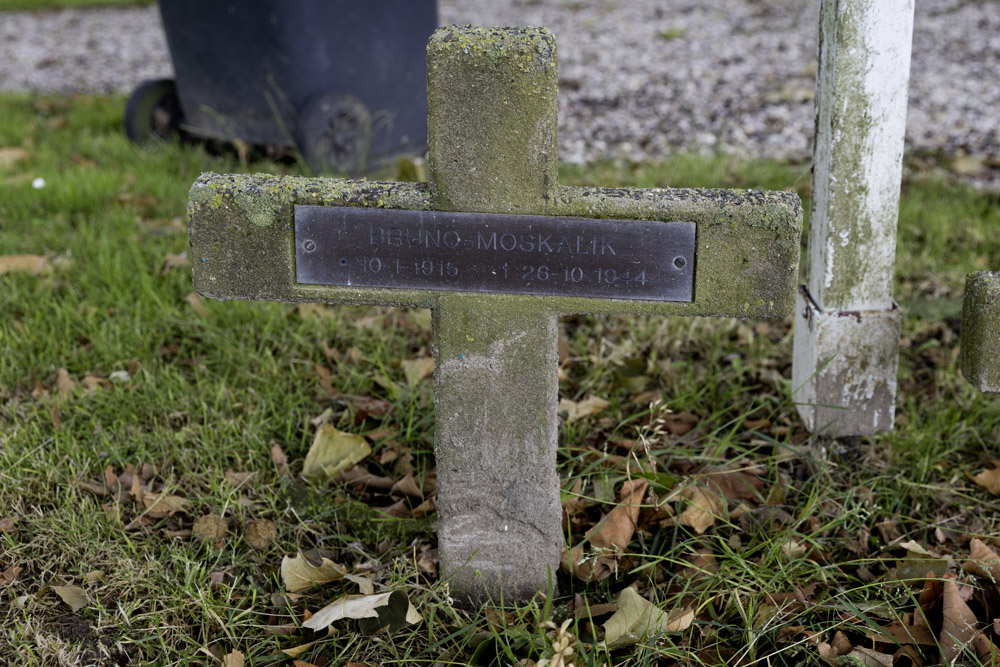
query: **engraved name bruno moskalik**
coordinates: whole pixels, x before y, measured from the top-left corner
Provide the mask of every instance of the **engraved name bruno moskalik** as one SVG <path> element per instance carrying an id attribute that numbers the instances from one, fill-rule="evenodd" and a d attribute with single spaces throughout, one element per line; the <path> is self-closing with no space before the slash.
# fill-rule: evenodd
<path id="1" fill-rule="evenodd" d="M 438 212 L 331 207 L 297 206 L 295 210 L 296 268 L 298 283 L 607 297 L 629 299 L 691 301 L 693 288 L 695 227 L 694 223 Z"/>
<path id="2" fill-rule="evenodd" d="M 475 239 L 469 237 L 463 238 L 457 230 L 452 229 L 445 231 L 438 229 L 429 230 L 369 225 L 370 245 L 404 245 L 429 249 L 443 247 L 457 249 L 461 247 L 481 250 L 562 253 L 582 255 L 616 255 L 613 244 L 616 238 L 603 235 L 563 235 L 526 233 L 516 234 L 480 230 L 475 233 Z"/>

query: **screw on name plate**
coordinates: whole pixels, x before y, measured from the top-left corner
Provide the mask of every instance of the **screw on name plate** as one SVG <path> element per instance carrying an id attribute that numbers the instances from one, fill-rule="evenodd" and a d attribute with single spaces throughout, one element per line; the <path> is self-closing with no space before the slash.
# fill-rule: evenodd
<path id="1" fill-rule="evenodd" d="M 303 242 L 302 247 L 305 252 L 310 253 L 314 252 L 317 248 L 316 242 L 310 239 L 308 239 Z"/>

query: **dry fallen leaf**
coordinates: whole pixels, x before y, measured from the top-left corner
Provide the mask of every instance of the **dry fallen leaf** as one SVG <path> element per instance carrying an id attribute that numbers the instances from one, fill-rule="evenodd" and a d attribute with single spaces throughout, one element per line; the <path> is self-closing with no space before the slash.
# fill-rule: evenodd
<path id="1" fill-rule="evenodd" d="M 342 579 L 347 573 L 344 567 L 327 558 L 322 558 L 319 565 L 313 565 L 301 551 L 295 558 L 284 557 L 281 564 L 281 575 L 287 591 L 293 593 L 299 592 L 316 585 Z"/>
<path id="2" fill-rule="evenodd" d="M 56 387 L 57 392 L 61 394 L 71 394 L 76 388 L 76 382 L 71 377 L 65 368 L 59 368 L 57 372 Z"/>
<path id="3" fill-rule="evenodd" d="M 992 459 L 988 467 L 984 468 L 982 472 L 974 476 L 967 472 L 964 474 L 972 481 L 984 488 L 990 493 L 994 495 L 1000 495 L 1000 460 Z"/>
<path id="4" fill-rule="evenodd" d="M 997 665 L 1000 660 L 1000 649 L 984 634 L 977 634 L 973 640 L 973 646 L 980 664 L 985 665 Z"/>
<path id="5" fill-rule="evenodd" d="M 893 655 L 881 653 L 871 649 L 861 647 L 857 647 L 847 654 L 847 658 L 853 658 L 859 663 L 867 667 L 892 667 L 893 663 Z"/>
<path id="6" fill-rule="evenodd" d="M 110 380 L 99 378 L 92 375 L 88 375 L 83 378 L 82 383 L 87 391 L 93 391 L 100 388 L 107 388 L 111 386 Z"/>
<path id="7" fill-rule="evenodd" d="M 0 275 L 16 272 L 27 273 L 33 275 L 40 275 L 52 271 L 52 264 L 46 256 L 22 254 L 24 255 L 16 255 L 0 256 Z"/>
<path id="8" fill-rule="evenodd" d="M 25 569 L 20 566 L 13 566 L 0 572 L 0 585 L 5 587 L 11 585 L 23 571 Z"/>
<path id="9" fill-rule="evenodd" d="M 393 479 L 388 477 L 373 475 L 362 464 L 358 464 L 340 472 L 338 478 L 342 481 L 362 487 L 387 491 L 391 490 L 398 483 Z"/>
<path id="10" fill-rule="evenodd" d="M 359 462 L 371 453 L 371 449 L 364 437 L 340 431 L 328 424 L 323 424 L 318 430 L 305 460 L 302 472 L 303 476 L 312 477 L 329 478 Z"/>
<path id="11" fill-rule="evenodd" d="M 279 475 L 283 475 L 287 474 L 288 460 L 287 456 L 280 445 L 276 442 L 272 441 L 271 456 L 272 461 L 276 467 Z"/>
<path id="12" fill-rule="evenodd" d="M 561 399 L 558 406 L 558 412 L 567 412 L 567 421 L 570 422 L 590 416 L 596 415 L 606 409 L 611 403 L 598 397 L 590 396 L 581 401 L 577 402 L 567 399 Z"/>
<path id="13" fill-rule="evenodd" d="M 810 549 L 809 545 L 800 542 L 791 538 L 787 538 L 781 545 L 781 551 L 788 559 L 799 559 L 804 558 Z"/>
<path id="14" fill-rule="evenodd" d="M 915 644 L 922 645 L 937 645 L 937 640 L 929 627 L 922 625 L 906 625 L 897 618 L 890 625 L 879 627 L 877 631 L 873 629 L 867 633 L 867 637 L 873 641 L 895 643 L 899 645 Z"/>
<path id="15" fill-rule="evenodd" d="M 835 665 L 837 664 L 836 659 L 838 654 L 831 644 L 822 642 L 817 645 L 818 654 L 829 664 Z"/>
<path id="16" fill-rule="evenodd" d="M 587 502 L 583 494 L 583 482 L 582 478 L 577 478 L 568 493 L 564 491 L 565 498 L 561 501 L 564 517 L 571 521 L 584 512 L 586 508 Z"/>
<path id="17" fill-rule="evenodd" d="M 898 545 L 910 554 L 918 556 L 925 556 L 931 558 L 940 558 L 923 548 L 920 544 L 913 540 L 911 540 Z"/>
<path id="18" fill-rule="evenodd" d="M 421 622 L 421 617 L 402 590 L 374 595 L 349 595 L 339 599 L 315 613 L 302 626 L 315 630 L 323 630 L 336 621 L 344 618 L 359 619 L 377 619 L 373 622 L 365 623 L 361 630 L 371 634 L 386 629 L 391 633 L 407 625 Z"/>
<path id="19" fill-rule="evenodd" d="M 225 480 L 237 490 L 243 489 L 248 486 L 253 478 L 256 474 L 256 472 L 236 472 L 231 469 L 227 469 L 224 474 Z"/>
<path id="20" fill-rule="evenodd" d="M 986 163 L 986 157 L 981 155 L 961 155 L 952 162 L 952 169 L 959 174 L 966 175 L 976 175 L 988 170 L 988 166 Z"/>
<path id="21" fill-rule="evenodd" d="M 837 630 L 832 641 L 832 646 L 837 656 L 847 654 L 852 648 L 851 642 L 841 630 Z"/>
<path id="22" fill-rule="evenodd" d="M 586 533 L 585 540 L 576 546 L 563 552 L 561 565 L 563 569 L 583 581 L 599 581 L 608 577 L 615 569 L 618 559 L 626 550 L 636 529 L 638 517 L 648 484 L 643 478 L 624 482 L 619 495 L 620 502 L 604 517 Z M 591 554 L 587 553 L 588 544 Z"/>
<path id="23" fill-rule="evenodd" d="M 75 612 L 88 605 L 89 602 L 83 589 L 77 586 L 53 586 L 52 588 L 67 605 Z"/>
<path id="24" fill-rule="evenodd" d="M 167 254 L 163 261 L 161 272 L 162 275 L 167 274 L 174 270 L 191 266 L 191 263 L 186 252 L 178 254 Z"/>
<path id="25" fill-rule="evenodd" d="M 363 595 L 374 595 L 374 583 L 370 577 L 351 574 L 347 574 L 344 578 L 358 585 L 360 593 Z"/>
<path id="26" fill-rule="evenodd" d="M 391 402 L 366 396 L 346 396 L 346 401 L 354 410 L 354 423 L 359 424 L 370 417 L 376 419 L 382 419 L 392 411 L 394 406 Z"/>
<path id="27" fill-rule="evenodd" d="M 957 582 L 945 579 L 943 583 L 943 606 L 942 610 L 943 620 L 940 638 L 941 653 L 945 663 L 951 665 L 962 652 L 972 641 L 976 634 L 977 619 L 963 598 L 963 592 Z"/>
<path id="28" fill-rule="evenodd" d="M 0 170 L 5 171 L 16 165 L 27 158 L 29 154 L 25 149 L 18 147 L 0 147 Z"/>
<path id="29" fill-rule="evenodd" d="M 1000 579 L 1000 556 L 992 549 L 983 542 L 977 538 L 973 538 L 970 543 L 970 559 L 963 564 L 963 569 L 971 573 L 981 576 L 985 576 Z"/>
<path id="30" fill-rule="evenodd" d="M 170 516 L 176 513 L 185 512 L 190 502 L 185 498 L 174 495 L 150 492 L 145 492 L 142 496 L 142 501 L 148 516 L 155 518 L 160 518 Z"/>
<path id="31" fill-rule="evenodd" d="M 234 650 L 223 657 L 223 667 L 244 667 L 245 661 L 245 657 L 243 653 L 237 650 Z"/>
<path id="32" fill-rule="evenodd" d="M 403 360 L 401 363 L 407 383 L 411 387 L 416 385 L 423 380 L 431 376 L 434 370 L 434 360 L 431 358 L 418 358 L 411 360 Z"/>
<path id="33" fill-rule="evenodd" d="M 662 415 L 664 426 L 671 435 L 678 436 L 682 436 L 688 433 L 698 425 L 700 419 L 695 415 L 688 412 L 674 413 L 669 411 Z"/>
<path id="34" fill-rule="evenodd" d="M 210 310 L 202 303 L 203 299 L 199 294 L 192 292 L 185 297 L 185 300 L 198 315 L 205 316 L 210 316 Z"/>
<path id="35" fill-rule="evenodd" d="M 736 469 L 713 472 L 705 476 L 704 481 L 707 487 L 721 496 L 730 500 L 742 500 L 758 502 L 764 499 L 764 482 L 755 472 L 753 467 L 742 466 Z"/>
<path id="36" fill-rule="evenodd" d="M 625 646 L 638 643 L 654 635 L 669 632 L 680 632 L 691 626 L 695 616 L 694 611 L 690 609 L 676 609 L 669 613 L 662 610 L 641 596 L 632 588 L 625 588 L 618 597 L 617 610 L 603 625 L 605 632 L 605 642 L 608 649 Z"/>
<path id="37" fill-rule="evenodd" d="M 110 492 L 106 486 L 102 484 L 82 481 L 77 483 L 82 489 L 99 497 L 103 497 L 109 495 Z"/>
<path id="38" fill-rule="evenodd" d="M 624 552 L 630 543 L 636 527 L 642 503 L 648 484 L 645 479 L 634 479 L 624 483 L 620 492 L 620 503 L 613 508 L 608 514 L 588 535 L 591 546 L 597 549 L 609 549 L 618 552 Z"/>
<path id="39" fill-rule="evenodd" d="M 687 506 L 677 519 L 680 523 L 691 528 L 699 535 L 703 533 L 715 523 L 716 519 L 722 516 L 725 509 L 725 500 L 716 494 L 698 485 L 690 485 L 684 490 L 683 495 L 687 502 Z"/>
<path id="40" fill-rule="evenodd" d="M 951 565 L 950 560 L 935 555 L 914 540 L 910 540 L 898 545 L 907 551 L 906 557 L 898 560 L 897 565 L 891 572 L 893 578 L 899 581 L 917 581 L 923 579 L 930 571 L 935 576 L 942 576 Z"/>
<path id="41" fill-rule="evenodd" d="M 301 645 L 282 650 L 281 652 L 292 658 L 296 658 L 318 642 L 319 641 L 313 641 Z"/>

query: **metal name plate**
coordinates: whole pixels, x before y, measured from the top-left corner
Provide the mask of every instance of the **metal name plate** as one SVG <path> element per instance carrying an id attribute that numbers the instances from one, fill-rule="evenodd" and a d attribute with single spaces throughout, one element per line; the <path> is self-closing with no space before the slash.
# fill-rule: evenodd
<path id="1" fill-rule="evenodd" d="M 695 258 L 695 224 L 691 222 L 668 222 L 377 209 L 353 207 L 295 206 L 295 250 L 297 283 L 308 284 L 461 291 L 684 302 L 692 301 Z"/>

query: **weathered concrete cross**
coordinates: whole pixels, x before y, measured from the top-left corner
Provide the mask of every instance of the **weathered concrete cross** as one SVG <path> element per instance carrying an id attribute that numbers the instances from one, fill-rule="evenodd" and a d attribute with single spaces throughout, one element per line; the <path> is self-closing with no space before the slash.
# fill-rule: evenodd
<path id="1" fill-rule="evenodd" d="M 559 563 L 562 546 L 560 492 L 557 471 L 557 317 L 575 313 L 695 315 L 759 318 L 784 316 L 794 305 L 801 229 L 801 205 L 796 195 L 787 192 L 569 187 L 558 185 L 556 40 L 546 28 L 447 28 L 438 29 L 428 44 L 429 184 L 205 173 L 191 188 L 189 211 L 194 280 L 199 293 L 215 298 L 410 306 L 433 308 L 438 528 L 442 570 L 458 600 L 523 600 L 546 588 Z"/>

